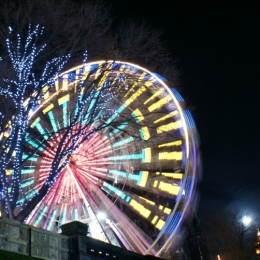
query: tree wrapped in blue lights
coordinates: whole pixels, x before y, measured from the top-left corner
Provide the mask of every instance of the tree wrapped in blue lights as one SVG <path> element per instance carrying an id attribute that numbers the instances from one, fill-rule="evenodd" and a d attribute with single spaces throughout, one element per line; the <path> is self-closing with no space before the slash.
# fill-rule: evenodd
<path id="1" fill-rule="evenodd" d="M 22 156 L 22 148 L 25 141 L 28 124 L 31 112 L 35 110 L 44 93 L 53 87 L 55 79 L 61 71 L 68 60 L 69 56 L 55 58 L 43 64 L 41 71 L 35 71 L 34 67 L 38 57 L 43 53 L 46 45 L 38 46 L 37 41 L 43 34 L 43 29 L 38 25 L 34 28 L 29 25 L 28 35 L 26 39 L 22 38 L 19 33 L 17 34 L 9 27 L 9 35 L 6 41 L 8 56 L 4 58 L 9 60 L 9 64 L 12 74 L 10 78 L 3 77 L 0 89 L 1 100 L 3 101 L 2 108 L 8 107 L 11 111 L 1 111 L 0 126 L 1 126 L 0 149 L 1 200 L 3 212 L 6 212 L 9 218 L 13 218 L 13 210 L 15 206 L 18 194 L 20 190 L 21 172 L 21 164 L 24 159 Z"/>

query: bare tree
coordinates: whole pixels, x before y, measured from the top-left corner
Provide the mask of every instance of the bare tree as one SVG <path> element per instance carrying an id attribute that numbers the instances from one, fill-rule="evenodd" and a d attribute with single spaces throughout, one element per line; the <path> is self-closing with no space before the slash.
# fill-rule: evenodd
<path id="1" fill-rule="evenodd" d="M 36 42 L 43 32 L 40 26 L 33 28 L 29 27 L 28 36 L 24 40 L 18 33 L 13 43 L 11 40 L 13 33 L 11 28 L 9 28 L 9 36 L 6 41 L 9 61 L 13 70 L 13 78 L 8 78 L 2 77 L 0 88 L 1 104 L 2 108 L 0 122 L 1 129 L 0 144 L 0 164 L 1 186 L 1 197 L 4 198 L 2 207 L 5 206 L 10 218 L 13 218 L 13 212 L 19 191 L 19 184 L 21 176 L 20 172 L 22 157 L 22 149 L 26 134 L 30 112 L 35 109 L 38 103 L 42 98 L 44 86 L 46 91 L 54 85 L 55 79 L 61 71 L 69 56 L 62 56 L 51 60 L 43 65 L 40 73 L 36 76 L 33 72 L 35 60 L 43 51 L 46 45 L 38 46 Z"/>
<path id="2" fill-rule="evenodd" d="M 7 28 L 10 26 L 21 33 L 21 35 L 26 35 L 28 24 L 34 25 L 39 24 L 45 28 L 45 34 L 40 40 L 42 44 L 47 44 L 45 52 L 37 60 L 45 62 L 52 58 L 62 55 L 71 54 L 71 58 L 65 68 L 69 68 L 73 65 L 82 63 L 82 55 L 87 49 L 89 61 L 101 59 L 110 60 L 125 60 L 134 62 L 162 75 L 172 84 L 177 84 L 177 74 L 170 53 L 161 39 L 162 33 L 143 22 L 134 21 L 130 18 L 115 24 L 111 7 L 100 0 L 99 1 L 55 0 L 48 0 L 44 1 L 38 0 L 0 0 L 0 38 L 5 39 L 7 35 Z M 0 42 L 0 53 L 3 58 L 5 47 L 3 42 Z"/>
<path id="3" fill-rule="evenodd" d="M 216 255 L 220 255 L 222 260 L 244 260 L 255 259 L 255 255 L 254 244 L 256 240 L 256 227 L 253 222 L 247 225 L 243 223 L 242 218 L 244 214 L 240 212 L 227 210 L 216 211 L 210 213 L 208 217 L 207 227 L 205 231 L 210 251 Z"/>
<path id="4" fill-rule="evenodd" d="M 53 0 L 39 1 L 40 0 L 33 1 L 27 0 L 23 1 L 19 0 L 1 0 L 0 5 L 0 19 L 1 23 L 0 34 L 2 39 L 6 38 L 8 32 L 7 29 L 10 26 L 24 37 L 27 33 L 28 24 L 35 25 L 40 24 L 46 31 L 39 41 L 43 44 L 47 44 L 45 52 L 37 59 L 45 62 L 51 58 L 70 53 L 72 57 L 68 66 L 74 65 L 82 61 L 82 55 L 87 49 L 89 53 L 89 58 L 102 59 L 107 58 L 106 54 L 109 47 L 107 36 L 111 28 L 110 8 L 100 1 L 87 1 L 63 0 L 57 1 Z M 2 41 L 1 44 L 1 50 L 6 49 Z"/>
<path id="5" fill-rule="evenodd" d="M 153 28 L 144 21 L 140 22 L 138 21 L 134 21 L 128 18 L 119 24 L 115 32 L 113 50 L 114 48 L 114 58 L 119 60 L 124 59 L 133 62 L 139 62 L 144 65 L 152 71 L 160 73 L 169 80 L 174 82 L 176 84 L 176 82 L 178 75 L 177 71 L 173 69 L 173 65 L 171 56 L 169 55 L 169 51 L 162 40 L 163 33 L 155 28 Z"/>

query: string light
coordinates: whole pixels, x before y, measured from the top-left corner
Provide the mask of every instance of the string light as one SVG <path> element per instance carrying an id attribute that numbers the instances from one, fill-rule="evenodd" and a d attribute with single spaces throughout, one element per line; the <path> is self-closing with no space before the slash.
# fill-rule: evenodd
<path id="1" fill-rule="evenodd" d="M 69 58 L 69 55 L 55 58 L 45 63 L 39 76 L 34 74 L 36 60 L 44 51 L 46 44 L 38 46 L 37 41 L 43 34 L 44 28 L 38 25 L 34 27 L 29 25 L 27 36 L 24 40 L 18 32 L 16 36 L 14 31 L 10 26 L 8 37 L 6 40 L 7 52 L 8 54 L 7 59 L 11 60 L 11 64 L 14 74 L 13 79 L 7 78 L 2 78 L 6 86 L 0 86 L 0 95 L 11 101 L 16 112 L 12 115 L 0 112 L 1 127 L 1 131 L 6 134 L 0 136 L 0 177 L 1 181 L 0 186 L 0 199 L 4 200 L 7 213 L 11 216 L 17 199 L 19 191 L 23 193 L 21 186 L 21 167 L 23 150 L 22 148 L 25 141 L 28 126 L 29 114 L 36 109 L 44 94 L 42 90 L 46 86 L 53 87 L 57 76 L 59 75 Z M 7 126 L 3 129 L 3 124 L 6 120 L 10 120 Z M 6 174 L 12 169 L 11 175 Z M 0 59 L 3 63 L 2 57 Z M 10 40 L 14 38 L 14 41 Z"/>

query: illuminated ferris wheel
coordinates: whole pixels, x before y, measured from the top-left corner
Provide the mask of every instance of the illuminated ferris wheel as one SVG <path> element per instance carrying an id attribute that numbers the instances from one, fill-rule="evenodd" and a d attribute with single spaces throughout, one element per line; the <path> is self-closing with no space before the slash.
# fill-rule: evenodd
<path id="1" fill-rule="evenodd" d="M 61 225 L 76 220 L 88 223 L 91 237 L 143 254 L 163 255 L 172 244 L 176 238 L 186 215 L 194 204 L 196 183 L 199 176 L 199 153 L 195 126 L 189 111 L 185 109 L 184 101 L 177 91 L 169 88 L 161 78 L 145 69 L 134 64 L 123 62 L 102 62 L 88 63 L 70 70 L 59 76 L 53 89 L 43 94 L 43 98 L 36 109 L 30 113 L 30 124 L 23 156 L 26 160 L 23 166 L 22 173 L 21 189 L 16 211 L 26 208 L 30 201 L 39 199 L 25 221 L 28 224 L 58 232 Z"/>

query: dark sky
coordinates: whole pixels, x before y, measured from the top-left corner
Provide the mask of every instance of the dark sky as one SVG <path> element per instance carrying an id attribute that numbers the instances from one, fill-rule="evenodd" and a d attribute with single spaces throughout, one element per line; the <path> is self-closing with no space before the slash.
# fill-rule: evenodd
<path id="1" fill-rule="evenodd" d="M 224 207 L 242 210 L 258 219 L 260 225 L 260 172 L 259 168 L 260 160 L 260 71 L 260 1 L 209 1 L 141 0 L 124 1 L 114 0 L 115 8 L 115 16 L 122 18 L 126 16 L 143 18 L 154 27 L 164 31 L 164 39 L 171 51 L 173 58 L 177 60 L 177 67 L 180 72 L 180 84 L 177 88 L 185 99 L 193 114 L 201 139 L 201 148 L 203 159 L 203 181 L 201 185 L 201 195 L 199 213 L 203 219 L 204 211 L 211 208 L 220 209 Z"/>

